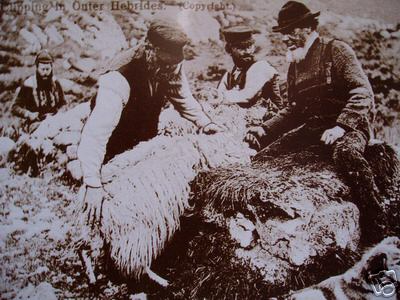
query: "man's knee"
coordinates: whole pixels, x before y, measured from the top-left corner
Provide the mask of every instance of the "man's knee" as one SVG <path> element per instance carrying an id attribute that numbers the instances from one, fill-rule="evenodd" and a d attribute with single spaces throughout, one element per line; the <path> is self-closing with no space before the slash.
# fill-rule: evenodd
<path id="1" fill-rule="evenodd" d="M 334 146 L 333 153 L 333 158 L 335 162 L 341 163 L 350 159 L 363 156 L 367 142 L 367 140 L 363 133 L 355 131 L 346 133 L 340 140 L 338 140 Z"/>

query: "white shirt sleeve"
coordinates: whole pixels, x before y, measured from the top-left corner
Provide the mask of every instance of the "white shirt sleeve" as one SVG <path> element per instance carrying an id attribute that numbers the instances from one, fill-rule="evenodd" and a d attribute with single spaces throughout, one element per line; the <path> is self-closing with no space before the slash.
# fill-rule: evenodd
<path id="1" fill-rule="evenodd" d="M 113 71 L 101 76 L 99 80 L 99 86 L 96 99 L 96 104 L 85 125 L 82 132 L 81 139 L 78 149 L 78 158 L 81 164 L 83 175 L 83 180 L 86 185 L 94 187 L 101 187 L 100 170 L 105 155 L 107 143 L 113 131 L 119 122 L 123 107 L 127 103 L 130 93 L 130 87 L 126 79 L 118 71 Z"/>
<path id="2" fill-rule="evenodd" d="M 199 128 L 203 127 L 211 122 L 210 118 L 207 116 L 199 102 L 194 98 L 190 90 L 190 87 L 183 68 L 183 64 L 179 65 L 177 70 L 179 79 L 171 84 L 171 88 L 168 92 L 167 99 L 172 103 L 175 108 L 180 114 L 183 117 L 196 124 Z"/>
<path id="3" fill-rule="evenodd" d="M 247 72 L 246 77 L 246 82 L 244 88 L 240 90 L 234 89 L 225 91 L 225 101 L 232 103 L 247 103 L 256 96 L 256 95 L 263 87 L 266 83 L 274 77 L 274 75 L 278 74 L 277 70 L 273 67 L 266 61 L 258 61 L 251 66 Z"/>

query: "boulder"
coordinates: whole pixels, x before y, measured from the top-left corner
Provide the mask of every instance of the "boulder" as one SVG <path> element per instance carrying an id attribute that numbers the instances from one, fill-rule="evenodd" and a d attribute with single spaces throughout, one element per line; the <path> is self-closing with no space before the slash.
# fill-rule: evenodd
<path id="1" fill-rule="evenodd" d="M 41 44 L 36 35 L 24 28 L 22 28 L 19 33 L 20 36 L 24 39 L 27 44 L 27 47 L 25 47 L 24 52 L 28 54 L 33 53 L 37 53 L 41 48 Z"/>
<path id="2" fill-rule="evenodd" d="M 82 172 L 80 162 L 77 160 L 73 160 L 69 162 L 68 162 L 66 166 L 66 169 L 69 174 L 74 180 L 79 181 L 81 180 L 83 175 Z"/>
<path id="3" fill-rule="evenodd" d="M 97 64 L 97 61 L 92 58 L 83 58 L 79 59 L 70 59 L 69 62 L 71 65 L 73 67 L 78 70 L 82 72 L 89 73 L 94 70 Z"/>
<path id="4" fill-rule="evenodd" d="M 26 287 L 20 290 L 16 296 L 15 299 L 21 300 L 25 299 L 36 300 L 40 300 L 44 299 L 49 300 L 57 300 L 58 296 L 57 298 L 56 290 L 52 285 L 46 282 L 41 282 L 38 286 L 34 286 L 30 284 Z"/>
<path id="5" fill-rule="evenodd" d="M 63 78 L 59 78 L 58 80 L 60 83 L 65 94 L 66 93 L 80 94 L 82 93 L 81 89 L 78 84 L 71 80 Z"/>
<path id="6" fill-rule="evenodd" d="M 71 160 L 77 159 L 77 147 L 78 149 L 77 145 L 71 145 L 66 148 L 66 153 L 70 161 Z"/>
<path id="7" fill-rule="evenodd" d="M 63 37 L 58 31 L 54 24 L 47 26 L 44 31 L 48 37 L 49 41 L 49 43 L 55 45 L 53 46 L 57 46 L 63 43 L 64 42 L 64 38 Z"/>
<path id="8" fill-rule="evenodd" d="M 76 42 L 79 46 L 83 47 L 87 46 L 85 44 L 85 34 L 81 27 L 70 20 L 65 16 L 63 16 L 61 22 L 65 29 L 63 32 L 66 37 Z"/>
<path id="9" fill-rule="evenodd" d="M 79 131 L 62 131 L 62 132 L 55 137 L 54 136 L 53 143 L 58 146 L 63 146 L 76 145 L 79 143 L 81 135 L 81 132 Z"/>
<path id="10" fill-rule="evenodd" d="M 0 137 L 0 166 L 3 166 L 7 161 L 9 153 L 15 148 L 15 142 L 9 138 L 7 137 Z"/>
<path id="11" fill-rule="evenodd" d="M 47 45 L 48 37 L 42 30 L 40 27 L 35 24 L 33 26 L 32 24 L 32 29 L 33 33 L 37 38 L 40 42 L 40 44 L 44 47 Z"/>
<path id="12" fill-rule="evenodd" d="M 43 21 L 46 23 L 48 23 L 56 20 L 60 18 L 64 15 L 63 11 L 59 9 L 60 10 L 58 10 L 54 8 L 50 8 L 46 15 L 46 16 Z"/>

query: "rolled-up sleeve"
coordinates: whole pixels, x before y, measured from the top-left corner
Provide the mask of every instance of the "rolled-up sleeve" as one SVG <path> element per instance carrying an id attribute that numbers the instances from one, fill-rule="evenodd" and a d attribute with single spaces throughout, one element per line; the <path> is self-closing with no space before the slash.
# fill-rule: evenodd
<path id="1" fill-rule="evenodd" d="M 370 117 L 374 112 L 374 97 L 372 89 L 367 77 L 362 68 L 353 50 L 346 43 L 339 41 L 334 41 L 332 49 L 333 62 L 333 66 L 336 71 L 337 80 L 344 83 L 344 87 L 348 93 L 348 101 L 337 119 L 337 123 L 348 129 L 357 130 L 355 129 L 367 131 Z"/>
<path id="2" fill-rule="evenodd" d="M 177 68 L 177 70 L 173 80 L 170 81 L 169 88 L 166 96 L 168 100 L 172 103 L 175 108 L 180 114 L 183 117 L 194 123 L 199 128 L 203 127 L 211 122 L 210 118 L 207 115 L 200 104 L 193 96 L 190 90 L 190 87 L 183 68 L 183 64 L 180 64 Z"/>
<path id="3" fill-rule="evenodd" d="M 113 131 L 119 122 L 123 107 L 129 99 L 130 89 L 128 82 L 119 72 L 113 71 L 101 76 L 99 80 L 99 86 L 96 99 L 96 104 L 85 125 L 82 132 L 81 139 L 78 149 L 78 158 L 81 164 L 84 183 L 93 187 L 101 187 L 100 170 L 105 155 L 107 143 Z"/>

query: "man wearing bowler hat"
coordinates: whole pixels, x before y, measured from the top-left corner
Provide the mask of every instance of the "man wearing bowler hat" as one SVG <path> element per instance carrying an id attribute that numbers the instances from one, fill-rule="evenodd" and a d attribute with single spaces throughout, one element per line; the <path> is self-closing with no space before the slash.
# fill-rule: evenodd
<path id="1" fill-rule="evenodd" d="M 89 223 L 93 224 L 100 219 L 100 209 L 104 193 L 100 176 L 101 165 L 106 163 L 116 155 L 130 149 L 142 141 L 148 140 L 157 135 L 157 129 L 160 113 L 166 102 L 170 101 L 182 116 L 196 124 L 204 133 L 209 134 L 219 131 L 220 127 L 213 123 L 203 110 L 201 106 L 193 97 L 183 67 L 183 48 L 188 41 L 187 36 L 175 22 L 165 19 L 151 22 L 144 44 L 136 50 L 124 55 L 116 62 L 117 66 L 100 77 L 98 90 L 92 106 L 92 111 L 83 129 L 80 144 L 78 148 L 78 158 L 81 163 L 86 191 L 84 199 Z"/>
<path id="2" fill-rule="evenodd" d="M 286 151 L 295 151 L 312 144 L 324 144 L 332 149 L 334 162 L 352 187 L 353 197 L 360 210 L 360 223 L 362 231 L 362 238 L 366 244 L 378 240 L 382 235 L 382 210 L 379 205 L 381 201 L 371 168 L 363 156 L 367 144 L 372 135 L 371 125 L 374 115 L 374 95 L 370 84 L 354 52 L 348 44 L 338 40 L 326 41 L 320 37 L 317 31 L 319 12 L 312 13 L 304 4 L 294 1 L 289 1 L 280 10 L 278 18 L 278 26 L 273 27 L 273 32 L 280 32 L 287 47 L 287 59 L 290 63 L 287 80 L 289 106 L 259 127 L 250 129 L 246 137 L 247 141 L 255 147 L 261 147 L 263 155 L 278 155 Z"/>
<path id="3" fill-rule="evenodd" d="M 252 36 L 254 30 L 248 26 L 240 25 L 229 27 L 224 29 L 223 34 L 226 44 L 225 48 L 227 53 L 231 55 L 234 65 L 231 71 L 225 73 L 218 86 L 218 90 L 223 102 L 229 104 L 238 104 L 243 107 L 248 107 L 257 103 L 262 98 L 265 102 L 270 99 L 269 103 L 261 103 L 272 108 L 271 102 L 275 105 L 277 109 L 282 109 L 284 105 L 280 94 L 277 70 L 264 60 L 256 61 L 254 56 L 255 50 L 254 40 Z"/>

